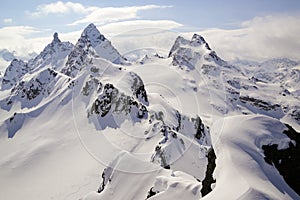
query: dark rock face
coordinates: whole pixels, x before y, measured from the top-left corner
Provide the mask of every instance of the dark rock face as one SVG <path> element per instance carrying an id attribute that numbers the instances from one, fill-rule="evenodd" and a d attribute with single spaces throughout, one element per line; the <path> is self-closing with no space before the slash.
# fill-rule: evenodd
<path id="1" fill-rule="evenodd" d="M 199 140 L 205 135 L 204 126 L 204 124 L 203 124 L 201 119 L 198 115 L 195 119 L 191 119 L 194 121 L 195 125 L 196 132 L 195 134 L 195 138 Z"/>
<path id="2" fill-rule="evenodd" d="M 289 148 L 283 150 L 279 150 L 277 149 L 278 145 L 277 144 L 269 145 L 262 146 L 263 151 L 264 149 L 265 158 L 264 158 L 267 163 L 276 167 L 276 168 L 283 177 L 286 182 L 294 191 L 300 195 L 300 139 L 300 133 L 296 132 L 291 126 L 287 125 L 286 124 L 287 128 L 283 133 L 287 135 L 291 140 L 295 141 L 295 143 L 290 142 Z"/>
<path id="3" fill-rule="evenodd" d="M 242 103 L 248 103 L 254 106 L 259 108 L 260 109 L 267 111 L 273 110 L 277 110 L 280 109 L 281 106 L 279 104 L 275 104 L 273 105 L 260 99 L 256 99 L 248 96 L 240 96 L 239 98 Z"/>
<path id="4" fill-rule="evenodd" d="M 103 93 L 97 98 L 93 104 L 90 112 L 91 112 L 92 115 L 94 113 L 103 117 L 110 111 L 113 102 L 114 103 L 116 100 L 117 96 L 119 92 L 112 84 L 106 84 L 104 87 Z"/>
<path id="5" fill-rule="evenodd" d="M 130 114 L 134 107 L 135 108 L 137 109 L 136 117 L 139 118 L 146 118 L 148 112 L 146 107 L 142 104 L 135 101 L 133 97 L 131 97 L 119 92 L 120 91 L 111 84 L 107 83 L 108 84 L 105 84 L 102 92 L 94 102 L 89 112 L 89 114 L 96 114 L 101 116 L 102 117 L 106 116 L 110 111 L 114 113 L 119 114 L 123 113 L 126 115 Z"/>
<path id="6" fill-rule="evenodd" d="M 211 186 L 212 184 L 216 182 L 216 181 L 213 177 L 213 173 L 216 166 L 215 162 L 216 156 L 212 147 L 208 152 L 207 159 L 208 157 L 208 162 L 207 166 L 206 175 L 203 181 L 202 182 L 202 187 L 201 192 L 203 198 L 207 194 L 212 191 Z"/>
<path id="7" fill-rule="evenodd" d="M 148 192 L 146 199 L 148 199 L 153 196 L 157 194 L 159 192 L 155 192 L 153 189 L 153 187 L 151 188 L 150 189 Z"/>
<path id="8" fill-rule="evenodd" d="M 163 149 L 161 149 L 161 145 L 160 147 L 159 145 L 155 147 L 155 153 L 153 157 L 152 162 L 154 162 L 154 158 L 159 159 L 160 166 L 166 169 L 170 169 L 170 166 L 166 157 L 167 156 Z"/>
<path id="9" fill-rule="evenodd" d="M 298 108 L 291 111 L 291 114 L 292 118 L 293 118 L 300 123 L 300 107 L 298 107 Z"/>
<path id="10" fill-rule="evenodd" d="M 145 104 L 148 104 L 148 100 L 147 95 L 142 79 L 136 74 L 132 72 L 130 72 L 130 74 L 133 80 L 133 85 L 132 83 L 131 89 L 132 91 L 134 96 L 141 102 Z"/>
<path id="11" fill-rule="evenodd" d="M 101 187 L 99 187 L 97 192 L 100 193 L 103 191 L 107 183 L 111 181 L 110 177 L 112 169 L 108 167 L 109 168 L 105 168 L 102 173 L 101 178 L 102 176 L 102 182 L 100 186 Z"/>

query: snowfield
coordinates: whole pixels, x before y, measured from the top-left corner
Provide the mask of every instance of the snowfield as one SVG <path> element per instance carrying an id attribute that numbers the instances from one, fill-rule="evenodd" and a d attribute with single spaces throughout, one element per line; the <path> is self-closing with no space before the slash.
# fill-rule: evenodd
<path id="1" fill-rule="evenodd" d="M 300 199 L 300 162 L 299 158 L 300 152 L 300 100 L 299 95 L 300 63 L 286 59 L 276 59 L 260 63 L 240 61 L 231 63 L 223 60 L 210 47 L 202 36 L 196 34 L 189 40 L 178 35 L 170 51 L 160 55 L 161 50 L 147 49 L 135 50 L 126 55 L 121 55 L 108 39 L 98 31 L 95 25 L 89 24 L 75 45 L 60 40 L 56 32 L 52 42 L 38 55 L 27 62 L 21 60 L 13 59 L 0 79 L 0 199 L 58 199 L 111 200 L 132 199 L 136 200 L 201 199 Z"/>

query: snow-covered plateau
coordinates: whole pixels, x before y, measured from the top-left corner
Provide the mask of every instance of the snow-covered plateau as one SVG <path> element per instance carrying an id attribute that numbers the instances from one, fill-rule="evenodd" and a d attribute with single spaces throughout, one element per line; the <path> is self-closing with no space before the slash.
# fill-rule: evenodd
<path id="1" fill-rule="evenodd" d="M 190 40 L 179 35 L 170 50 L 163 55 L 152 49 L 133 50 L 129 57 L 122 55 L 104 35 L 100 33 L 93 23 L 86 27 L 75 45 L 60 40 L 57 33 L 53 34 L 53 39 L 38 56 L 28 61 L 17 59 L 7 52 L 2 52 L 7 61 L 12 60 L 0 78 L 0 199 L 71 199 L 94 200 L 166 200 L 180 199 L 191 200 L 206 199 L 300 199 L 300 63 L 285 58 L 269 60 L 261 63 L 246 61 L 227 62 L 216 54 L 202 36 L 194 34 Z"/>

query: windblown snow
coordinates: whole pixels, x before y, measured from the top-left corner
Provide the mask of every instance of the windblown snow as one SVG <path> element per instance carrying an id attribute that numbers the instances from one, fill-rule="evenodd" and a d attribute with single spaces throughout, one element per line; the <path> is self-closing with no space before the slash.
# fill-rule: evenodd
<path id="1" fill-rule="evenodd" d="M 219 57 L 202 36 L 195 34 L 189 39 L 178 36 L 169 52 L 162 56 L 153 49 L 132 51 L 130 57 L 123 56 L 104 35 L 100 33 L 93 23 L 86 27 L 75 45 L 60 40 L 58 34 L 54 32 L 53 39 L 38 56 L 28 61 L 13 58 L 0 79 L 0 199 L 60 199 L 111 200 L 132 199 L 136 200 L 201 199 L 300 199 L 300 150 L 299 146 L 300 138 L 300 63 L 286 59 L 274 59 L 261 63 L 241 61 L 228 62 Z"/>

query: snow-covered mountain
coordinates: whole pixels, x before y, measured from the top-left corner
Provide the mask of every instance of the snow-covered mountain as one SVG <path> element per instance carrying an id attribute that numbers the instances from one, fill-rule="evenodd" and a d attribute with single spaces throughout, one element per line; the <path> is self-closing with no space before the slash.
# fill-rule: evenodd
<path id="1" fill-rule="evenodd" d="M 94 24 L 90 24 L 85 28 L 77 42 L 73 51 L 69 54 L 66 66 L 62 69 L 62 73 L 63 73 L 69 76 L 74 77 L 77 75 L 78 71 L 82 69 L 87 63 L 91 62 L 93 58 L 101 57 L 110 61 L 116 64 L 121 64 L 125 62 L 125 60 L 120 54 L 112 45 L 110 41 L 106 39 L 104 35 L 101 34 Z"/>
<path id="2" fill-rule="evenodd" d="M 0 74 L 4 74 L 3 73 L 7 67 L 11 62 L 12 60 L 16 59 L 27 60 L 33 58 L 37 55 L 35 52 L 30 52 L 26 54 L 28 55 L 19 56 L 21 55 L 16 55 L 16 52 L 14 51 L 10 51 L 7 49 L 1 49 L 0 52 Z"/>
<path id="3" fill-rule="evenodd" d="M 153 49 L 139 50 L 130 55 L 133 59 L 126 60 L 99 31 L 95 25 L 91 24 L 86 27 L 75 46 L 68 42 L 61 42 L 55 32 L 52 42 L 35 58 L 27 62 L 14 59 L 7 68 L 1 80 L 0 105 L 0 193 L 2 199 L 152 199 L 300 199 L 299 174 L 300 162 L 299 158 L 300 128 L 299 96 L 300 64 L 286 59 L 273 60 L 262 63 L 239 62 L 231 63 L 225 61 L 214 52 L 202 36 L 195 34 L 190 40 L 179 36 L 175 41 L 167 57 L 159 56 Z"/>
<path id="4" fill-rule="evenodd" d="M 45 47 L 42 52 L 33 59 L 29 60 L 28 64 L 31 70 L 38 70 L 45 67 L 46 65 L 50 66 L 55 70 L 60 71 L 60 67 L 61 69 L 66 63 L 66 59 L 67 57 L 71 52 L 74 48 L 74 45 L 69 42 L 61 42 L 59 38 L 57 33 L 54 33 L 52 42 Z"/>

